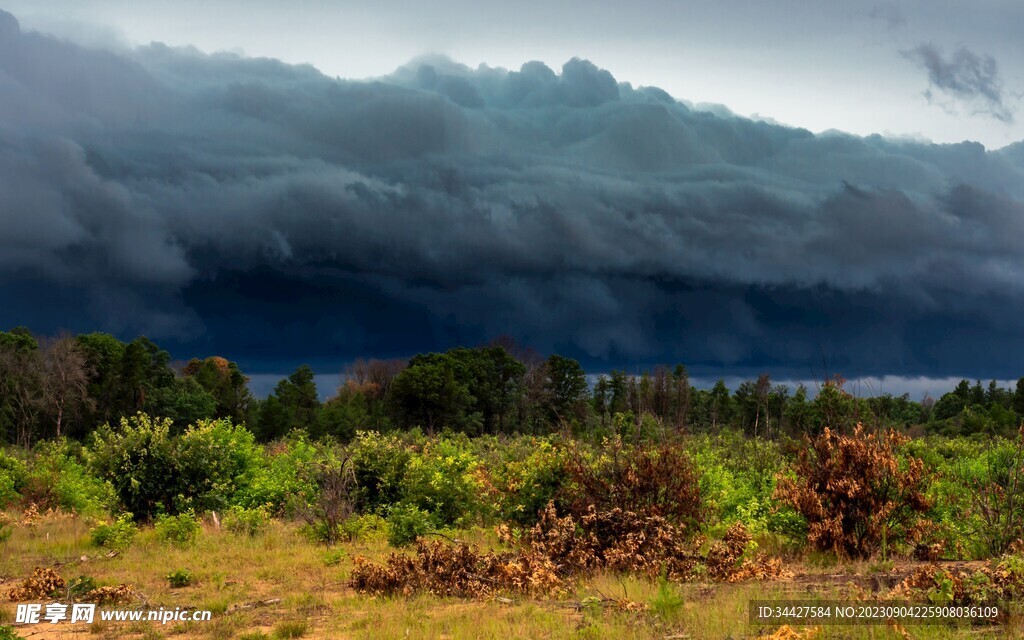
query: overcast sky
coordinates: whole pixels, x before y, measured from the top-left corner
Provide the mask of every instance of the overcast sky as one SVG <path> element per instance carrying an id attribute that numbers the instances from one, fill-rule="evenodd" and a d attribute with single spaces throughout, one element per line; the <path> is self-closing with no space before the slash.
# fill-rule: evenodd
<path id="1" fill-rule="evenodd" d="M 905 381 L 915 391 L 959 377 L 1011 380 L 1024 374 L 1024 151 L 1019 110 L 1022 90 L 1018 3 L 911 2 L 887 5 L 810 2 L 527 2 L 491 7 L 479 2 L 8 2 L 0 19 L 0 328 L 25 324 L 41 332 L 105 330 L 127 339 L 143 332 L 183 357 L 219 354 L 240 362 L 244 370 L 274 377 L 306 361 L 325 374 L 360 356 L 398 357 L 508 336 L 543 353 L 560 352 L 580 359 L 591 372 L 683 361 L 702 380 L 770 372 L 779 379 L 808 380 L 834 373 Z"/>
<path id="2" fill-rule="evenodd" d="M 817 132 L 832 128 L 863 135 L 874 133 L 926 137 L 937 142 L 978 141 L 993 149 L 1024 138 L 1024 126 L 1014 117 L 1024 85 L 1024 58 L 1020 54 L 1024 4 L 1015 0 L 913 0 L 901 2 L 822 2 L 818 0 L 723 0 L 719 2 L 680 0 L 593 1 L 535 0 L 496 3 L 473 0 L 398 1 L 146 0 L 8 0 L 2 4 L 28 26 L 91 42 L 146 44 L 152 41 L 195 46 L 206 52 L 231 51 L 314 65 L 327 75 L 353 79 L 385 75 L 417 56 L 436 52 L 473 67 L 482 64 L 517 69 L 524 61 L 539 60 L 556 69 L 572 56 L 585 58 L 634 85 L 657 85 L 679 99 L 723 104 L 741 115 L 758 114 Z M 930 82 L 928 63 L 912 51 L 931 46 L 951 73 L 961 72 L 960 81 L 985 76 L 984 59 L 994 60 L 992 75 L 1009 119 L 991 117 L 992 104 L 985 98 L 964 99 Z M 979 57 L 981 65 L 954 62 L 956 51 L 963 49 Z"/>

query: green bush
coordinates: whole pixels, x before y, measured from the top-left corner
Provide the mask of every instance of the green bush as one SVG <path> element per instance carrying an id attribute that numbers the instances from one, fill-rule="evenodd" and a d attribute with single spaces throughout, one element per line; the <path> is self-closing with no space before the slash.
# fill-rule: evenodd
<path id="1" fill-rule="evenodd" d="M 518 438 L 501 448 L 500 458 L 492 468 L 491 479 L 497 491 L 495 508 L 500 519 L 524 526 L 532 526 L 538 520 L 538 515 L 545 507 L 562 490 L 566 478 L 564 452 L 556 447 L 552 439 L 534 438 Z"/>
<path id="2" fill-rule="evenodd" d="M 165 576 L 171 589 L 179 588 L 183 588 L 194 584 L 194 577 L 191 571 L 187 569 L 176 569 Z"/>
<path id="3" fill-rule="evenodd" d="M 132 519 L 132 514 L 128 513 L 120 516 L 111 524 L 101 524 L 91 529 L 90 534 L 92 542 L 96 546 L 114 549 L 123 549 L 128 547 L 138 532 L 137 528 Z"/>
<path id="4" fill-rule="evenodd" d="M 0 509 L 5 508 L 17 501 L 22 497 L 14 487 L 14 479 L 0 471 Z"/>
<path id="5" fill-rule="evenodd" d="M 219 509 L 245 501 L 254 479 L 265 465 L 263 455 L 252 434 L 243 427 L 234 425 L 228 420 L 201 421 L 177 437 L 171 436 L 171 420 L 151 418 L 141 413 L 129 419 L 122 419 L 118 429 L 104 425 L 95 434 L 91 449 L 91 466 L 100 477 L 110 482 L 120 503 L 140 519 L 149 519 L 161 513 L 181 513 L 197 510 Z"/>
<path id="6" fill-rule="evenodd" d="M 0 640 L 18 640 L 19 636 L 14 631 L 13 627 L 6 625 L 0 625 Z"/>
<path id="7" fill-rule="evenodd" d="M 170 435 L 171 421 L 167 419 L 155 419 L 140 413 L 130 418 L 122 418 L 117 429 L 105 424 L 95 432 L 91 449 L 90 465 L 99 476 L 111 483 L 118 499 L 125 510 L 134 514 L 136 518 L 148 520 L 157 514 L 172 509 L 176 498 L 183 493 L 174 444 Z"/>
<path id="8" fill-rule="evenodd" d="M 256 443 L 254 435 L 242 426 L 232 424 L 230 420 L 201 421 L 187 429 L 176 441 L 174 447 L 182 492 L 175 501 L 175 511 L 182 512 L 191 509 L 201 511 L 222 509 L 235 502 L 236 495 L 250 485 L 263 461 L 262 451 Z"/>
<path id="9" fill-rule="evenodd" d="M 31 462 L 23 492 L 24 499 L 43 507 L 56 507 L 84 515 L 97 516 L 107 513 L 115 500 L 111 486 L 99 478 L 88 468 L 83 449 L 79 443 L 64 439 L 40 443 Z"/>
<path id="10" fill-rule="evenodd" d="M 403 482 L 412 454 L 403 442 L 396 435 L 383 435 L 374 431 L 367 432 L 359 431 L 351 448 L 351 457 L 358 487 L 357 506 L 360 511 L 367 512 L 385 513 L 391 506 L 400 502 L 403 496 Z"/>
<path id="11" fill-rule="evenodd" d="M 98 587 L 94 577 L 81 575 L 71 580 L 67 584 L 68 595 L 74 598 L 81 598 Z"/>
<path id="12" fill-rule="evenodd" d="M 157 536 L 160 540 L 181 546 L 185 546 L 194 542 L 200 532 L 200 523 L 193 513 L 189 512 L 173 516 L 164 515 L 157 518 L 154 526 Z"/>
<path id="13" fill-rule="evenodd" d="M 390 528 L 387 520 L 376 514 L 365 514 L 365 515 L 349 517 L 341 526 L 342 534 L 346 536 L 349 541 L 364 540 L 388 540 L 390 533 Z"/>
<path id="14" fill-rule="evenodd" d="M 322 557 L 325 566 L 335 566 L 340 565 L 343 560 L 348 556 L 344 549 L 334 548 L 325 552 Z"/>
<path id="15" fill-rule="evenodd" d="M 908 453 L 921 459 L 934 473 L 926 494 L 932 506 L 927 515 L 934 525 L 928 533 L 927 542 L 940 544 L 945 556 L 984 558 L 990 555 L 990 546 L 998 529 L 987 524 L 971 498 L 977 495 L 976 489 L 998 480 L 1003 473 L 1009 470 L 1009 460 L 1013 456 L 1014 444 L 1005 438 L 950 438 L 931 436 L 911 441 L 907 446 Z M 1012 509 L 1002 515 L 1012 516 Z"/>
<path id="16" fill-rule="evenodd" d="M 28 474 L 27 465 L 21 460 L 6 453 L 0 448 L 0 510 L 21 499 L 20 491 L 24 488 Z"/>
<path id="17" fill-rule="evenodd" d="M 464 436 L 459 439 L 445 437 L 428 441 L 423 447 L 421 454 L 411 456 L 400 485 L 403 502 L 413 505 L 430 514 L 434 524 L 439 527 L 464 525 L 469 518 L 481 510 L 482 485 L 478 476 L 479 463 L 468 447 L 468 439 Z"/>
<path id="18" fill-rule="evenodd" d="M 692 438 L 687 442 L 687 449 L 698 471 L 701 494 L 708 509 L 710 522 L 723 531 L 736 522 L 742 522 L 751 533 L 792 528 L 791 518 L 796 515 L 794 511 L 785 508 L 781 513 L 772 497 L 775 489 L 777 475 L 783 468 L 785 461 L 778 443 L 758 438 L 750 439 L 737 432 L 725 430 L 713 437 L 705 435 Z"/>
<path id="19" fill-rule="evenodd" d="M 264 531 L 270 520 L 269 510 L 266 506 L 250 509 L 236 505 L 230 508 L 225 514 L 223 521 L 224 527 L 230 532 L 241 535 L 255 536 Z"/>
<path id="20" fill-rule="evenodd" d="M 397 547 L 408 545 L 421 536 L 432 530 L 430 514 L 410 504 L 399 504 L 392 508 L 387 519 L 389 530 L 388 541 L 390 545 Z"/>
<path id="21" fill-rule="evenodd" d="M 309 441 L 306 435 L 300 431 L 290 433 L 287 440 L 267 445 L 262 454 L 262 459 L 247 487 L 241 488 L 235 499 L 236 504 L 249 508 L 267 506 L 274 514 L 282 511 L 295 495 L 312 495 L 316 491 L 314 471 L 320 464 L 335 460 L 336 456 L 329 448 Z"/>

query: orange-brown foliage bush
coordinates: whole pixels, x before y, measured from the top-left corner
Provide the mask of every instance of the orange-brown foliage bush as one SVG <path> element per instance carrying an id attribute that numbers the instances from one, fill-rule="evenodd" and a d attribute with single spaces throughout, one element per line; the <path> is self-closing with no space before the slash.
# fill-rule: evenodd
<path id="1" fill-rule="evenodd" d="M 648 444 L 628 445 L 616 437 L 603 448 L 606 454 L 596 459 L 590 459 L 576 451 L 571 452 L 566 463 L 566 470 L 570 481 L 560 500 L 568 514 L 580 520 L 593 508 L 598 513 L 605 513 L 617 509 L 635 514 L 639 517 L 656 517 L 694 532 L 704 523 L 705 515 L 696 469 L 680 444 L 668 442 L 657 446 Z"/>
<path id="2" fill-rule="evenodd" d="M 778 479 L 775 497 L 800 512 L 808 521 L 808 542 L 821 550 L 830 550 L 850 557 L 868 557 L 878 550 L 882 542 L 913 541 L 926 522 L 920 517 L 930 506 L 925 494 L 926 474 L 923 461 L 914 457 L 901 458 L 898 449 L 908 439 L 892 431 L 880 434 L 866 433 L 859 423 L 850 435 L 838 434 L 827 428 L 818 437 L 807 438 L 792 469 L 794 475 L 782 474 Z"/>

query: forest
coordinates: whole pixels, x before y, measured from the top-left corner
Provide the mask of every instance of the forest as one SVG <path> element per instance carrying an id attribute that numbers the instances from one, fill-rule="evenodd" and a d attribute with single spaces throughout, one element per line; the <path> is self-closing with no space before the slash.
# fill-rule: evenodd
<path id="1" fill-rule="evenodd" d="M 300 367 L 263 399 L 252 396 L 245 372 L 219 355 L 174 364 L 169 354 L 144 336 L 127 343 L 102 333 L 44 338 L 18 327 L 0 334 L 0 636 L 17 637 L 4 604 L 57 597 L 149 608 L 173 604 L 183 589 L 219 616 L 211 625 L 179 624 L 173 634 L 200 637 L 406 637 L 411 627 L 426 636 L 481 637 L 713 637 L 877 637 L 873 632 L 749 623 L 743 608 L 754 595 L 787 597 L 796 585 L 817 597 L 990 607 L 999 614 L 908 632 L 900 620 L 888 620 L 895 637 L 949 637 L 966 626 L 992 638 L 1019 631 L 1024 561 L 1024 378 L 1012 389 L 965 380 L 936 400 L 887 395 L 857 397 L 838 375 L 821 381 L 814 392 L 773 383 L 766 373 L 729 390 L 721 380 L 710 389 L 694 388 L 683 365 L 656 367 L 637 375 L 616 370 L 590 379 L 577 360 L 555 354 L 545 357 L 506 341 L 395 360 L 359 360 L 346 367 L 337 394 L 321 402 L 310 367 Z M 476 607 L 465 621 L 433 616 L 454 601 Z M 109 637 L 164 637 L 151 629 L 99 629 Z M 286 549 L 311 577 L 299 579 L 273 551 Z M 258 607 L 283 591 L 292 599 L 265 610 Z"/>
<path id="2" fill-rule="evenodd" d="M 474 435 L 548 434 L 560 431 L 593 436 L 617 432 L 627 427 L 705 433 L 726 429 L 770 439 L 815 434 L 825 426 L 848 426 L 860 422 L 875 428 L 895 428 L 913 436 L 1013 436 L 1024 417 L 1024 377 L 1011 389 L 965 380 L 938 398 L 911 399 L 908 395 L 853 396 L 837 374 L 821 381 L 811 399 L 807 388 L 773 384 L 768 373 L 744 382 L 731 392 L 721 380 L 709 390 L 692 387 L 685 365 L 661 366 L 636 374 L 616 370 L 597 376 L 592 386 L 578 361 L 555 354 L 545 357 L 505 339 L 479 347 L 416 355 L 407 360 L 358 360 L 346 367 L 337 394 L 321 402 L 311 368 L 303 366 L 281 381 L 267 398 L 255 398 L 248 389 L 248 378 L 235 363 L 217 355 L 175 364 L 167 352 L 144 336 L 126 343 L 104 332 L 40 339 L 23 327 L 0 333 L 0 442 L 29 447 L 38 440 L 65 437 L 84 439 L 99 426 L 141 413 L 170 419 L 178 430 L 199 420 L 224 418 L 247 425 L 260 442 L 270 442 L 298 429 L 314 438 L 329 437 L 348 443 L 359 430 L 404 431 L 417 427 L 430 434 L 444 431 Z"/>

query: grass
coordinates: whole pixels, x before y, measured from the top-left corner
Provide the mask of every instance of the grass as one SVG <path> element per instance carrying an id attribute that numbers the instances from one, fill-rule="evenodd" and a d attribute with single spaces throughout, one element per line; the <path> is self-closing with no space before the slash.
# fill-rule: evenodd
<path id="1" fill-rule="evenodd" d="M 659 639 L 674 637 L 700 639 L 755 638 L 774 629 L 753 627 L 747 622 L 749 600 L 805 598 L 810 588 L 820 597 L 848 599 L 846 583 L 853 578 L 869 579 L 899 567 L 899 561 L 844 563 L 832 558 L 809 556 L 796 568 L 802 579 L 760 583 L 678 585 L 604 572 L 585 581 L 563 600 L 536 599 L 513 595 L 506 599 L 464 600 L 421 595 L 408 598 L 373 598 L 353 592 L 345 583 L 356 554 L 380 560 L 391 551 L 381 540 L 356 541 L 328 550 L 305 539 L 297 526 L 275 520 L 254 537 L 234 535 L 205 525 L 193 545 L 180 546 L 161 541 L 151 529 L 143 528 L 130 546 L 112 557 L 90 543 L 88 523 L 69 516 L 48 516 L 32 528 L 16 525 L 9 541 L 0 546 L 0 625 L 13 623 L 15 605 L 5 600 L 8 589 L 38 566 L 54 566 L 67 579 L 86 573 L 101 585 L 130 584 L 154 606 L 208 609 L 214 612 L 212 621 L 167 624 L 99 622 L 76 629 L 64 624 L 58 631 L 35 626 L 33 638 L 77 637 L 136 640 L 143 638 L 189 638 L 259 640 L 274 638 L 365 640 L 418 638 L 477 639 L 534 638 L 577 640 L 590 638 Z M 822 626 L 815 639 L 867 640 L 872 639 L 1024 638 L 1024 624 L 1014 615 L 1005 626 L 960 628 L 932 626 L 907 627 L 905 636 L 890 626 Z M 458 538 L 484 545 L 494 545 L 493 533 L 480 529 L 458 532 Z M 166 576 L 187 566 L 195 581 L 187 588 L 172 588 Z M 645 605 L 646 611 L 630 611 L 612 604 L 622 599 Z"/>

